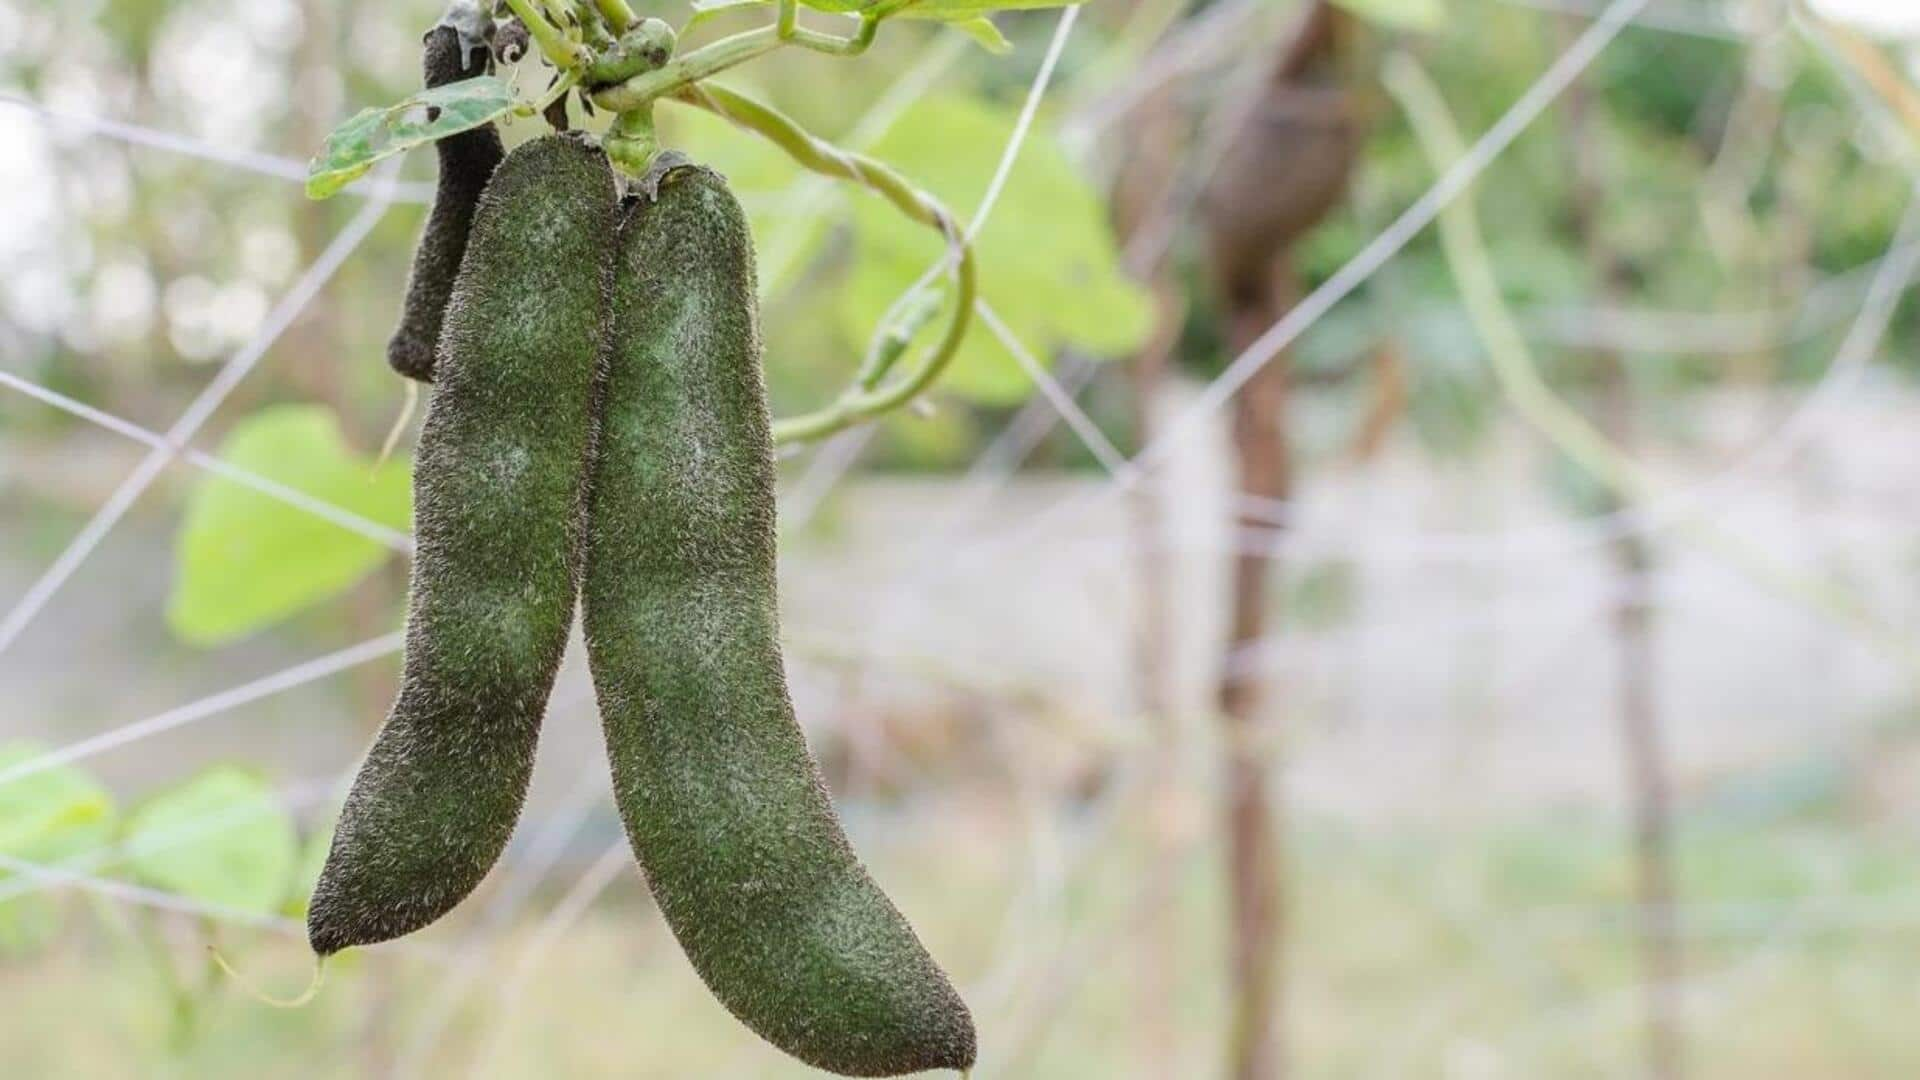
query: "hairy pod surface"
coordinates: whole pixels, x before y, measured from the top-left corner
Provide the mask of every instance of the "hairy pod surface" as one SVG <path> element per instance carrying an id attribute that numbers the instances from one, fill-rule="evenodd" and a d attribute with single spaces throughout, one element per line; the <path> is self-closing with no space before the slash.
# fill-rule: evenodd
<path id="1" fill-rule="evenodd" d="M 308 916 L 310 944 L 322 955 L 399 936 L 429 924 L 469 894 L 494 864 L 512 831 L 523 803 L 541 721 L 570 629 L 579 577 L 584 468 L 591 446 L 596 368 L 605 339 L 608 275 L 618 221 L 615 180 L 605 155 L 577 139 L 548 135 L 517 148 L 502 164 L 478 208 L 469 249 L 450 301 L 435 382 L 415 463 L 415 556 L 401 689 L 346 801 Z"/>
<path id="2" fill-rule="evenodd" d="M 433 382 L 435 356 L 446 310 L 466 250 L 473 219 L 487 183 L 505 156 L 501 137 L 492 123 L 436 141 L 439 175 L 433 205 L 417 247 L 399 324 L 387 347 L 388 364 L 401 375 L 422 382 Z M 424 85 L 430 89 L 485 74 L 491 58 L 484 41 L 475 49 L 459 27 L 442 22 L 424 36 Z"/>
<path id="3" fill-rule="evenodd" d="M 977 1041 L 967 1008 L 902 916 L 865 871 L 849 845 L 790 704 L 778 638 L 773 447 L 758 336 L 753 249 L 745 217 L 720 176 L 705 169 L 681 166 L 663 177 L 656 201 L 633 200 L 617 244 L 602 426 L 590 486 L 583 606 L 588 647 L 623 822 L 658 904 L 699 975 L 727 1008 L 772 1044 L 812 1065 L 849 1076 L 885 1076 L 972 1065 Z"/>

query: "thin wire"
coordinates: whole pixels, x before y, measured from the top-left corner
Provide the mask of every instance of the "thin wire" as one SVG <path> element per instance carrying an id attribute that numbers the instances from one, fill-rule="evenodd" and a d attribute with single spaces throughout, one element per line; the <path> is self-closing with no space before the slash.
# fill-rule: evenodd
<path id="1" fill-rule="evenodd" d="M 146 907 L 303 936 L 307 933 L 304 924 L 296 920 L 193 899 L 183 895 L 35 863 L 0 853 L 0 869 L 36 880 L 47 886 L 76 888 Z"/>
<path id="2" fill-rule="evenodd" d="M 35 114 L 40 119 L 91 131 L 129 144 L 223 164 L 246 172 L 305 184 L 308 167 L 295 160 L 257 152 L 232 148 L 161 130 L 102 117 L 50 107 L 21 94 L 0 91 L 0 105 L 11 105 Z M 397 182 L 389 176 L 377 176 L 369 183 L 350 188 L 360 197 L 423 205 L 431 200 L 434 188 L 430 184 Z"/>
<path id="3" fill-rule="evenodd" d="M 1068 6 L 1063 9 L 1040 66 L 1029 88 L 1019 114 L 987 187 L 959 244 L 949 244 L 902 296 L 913 296 L 930 286 L 935 279 L 951 271 L 957 264 L 959 250 L 975 242 L 1003 192 L 1055 72 L 1060 57 L 1079 15 L 1079 6 Z"/>
<path id="4" fill-rule="evenodd" d="M 1558 521 L 1493 532 L 1483 530 L 1449 532 L 1417 531 L 1398 536 L 1371 534 L 1358 541 L 1362 553 L 1437 561 L 1477 562 L 1511 558 L 1521 555 L 1542 558 L 1570 555 L 1658 528 L 1659 524 L 1629 512 L 1573 521 Z M 1055 414 L 1044 399 L 1031 400 L 997 440 L 980 455 L 969 475 L 975 474 L 1007 444 L 1021 444 L 998 479 L 1004 481 L 1013 466 L 1050 427 Z M 1862 273 L 1872 274 L 1865 291 L 1869 300 L 1903 271 L 1889 263 L 1920 254 L 1920 246 L 1901 243 L 1897 236 L 1889 251 L 1839 275 L 1821 287 L 1829 292 Z M 1238 494 L 1234 500 L 1242 511 L 1271 522 L 1295 524 L 1304 507 L 1300 500 L 1270 500 Z M 1305 545 L 1305 539 L 1297 531 L 1280 534 L 1247 532 L 1227 550 L 1273 555 Z M 1880 302 L 1864 302 L 1848 335 L 1856 335 Z M 1186 542 L 1185 546 L 1169 545 L 1169 550 L 1216 551 L 1218 547 Z M 984 503 L 995 483 L 989 481 L 971 502 Z M 1089 364 L 1073 382 L 1084 383 L 1095 369 Z M 951 517 L 957 522 L 966 516 L 958 505 Z M 1837 361 L 1828 374 L 1852 366 Z M 904 561 L 910 566 L 918 562 L 917 558 Z"/>
<path id="5" fill-rule="evenodd" d="M 965 235 L 966 242 L 970 244 L 975 241 L 1003 192 L 1042 102 L 1049 88 L 1058 63 L 1082 9 L 1076 5 L 1063 9 L 1039 69 L 1030 86 L 1014 128 L 986 191 L 977 207 Z"/>
<path id="6" fill-rule="evenodd" d="M 1783 423 L 1757 446 L 1714 476 L 1626 509 L 1584 520 L 1571 538 L 1566 525 L 1550 524 L 1489 534 L 1427 534 L 1408 539 L 1441 550 L 1452 544 L 1451 558 L 1466 560 L 1510 555 L 1513 544 L 1537 544 L 1548 551 L 1567 552 L 1598 546 L 1629 535 L 1645 535 L 1672 526 L 1763 469 L 1778 466 L 1807 443 L 1834 411 L 1835 406 L 1857 389 L 1876 356 L 1901 299 L 1920 274 L 1920 186 L 1916 188 L 1899 227 L 1870 282 L 1865 299 L 1827 370 Z M 1292 503 L 1272 503 L 1265 512 L 1284 520 Z M 1287 541 L 1277 537 L 1275 551 Z"/>
<path id="7" fill-rule="evenodd" d="M 1145 465 L 1164 457 L 1177 442 L 1194 434 L 1206 418 L 1223 406 L 1254 376 L 1306 330 L 1388 262 L 1473 183 L 1592 62 L 1651 0 L 1616 0 L 1599 20 L 1592 24 L 1469 150 L 1467 154 L 1420 198 L 1327 281 L 1291 309 L 1236 358 L 1166 430 L 1135 457 L 1135 465 Z"/>
<path id="8" fill-rule="evenodd" d="M 1026 458 L 1054 428 L 1062 416 L 1046 399 L 1029 399 L 977 457 L 962 478 L 974 490 L 970 501 L 964 497 L 961 501 L 986 502 L 1003 486 Z M 1104 363 L 1069 353 L 1062 362 L 1056 381 L 1067 396 L 1076 398 L 1091 382 Z"/>
<path id="9" fill-rule="evenodd" d="M 902 75 L 880 95 L 851 128 L 845 144 L 850 149 L 863 150 L 891 130 L 893 124 L 939 80 L 970 45 L 957 35 L 943 34 L 904 68 Z M 763 300 L 784 277 L 802 251 L 804 239 L 822 201 L 838 187 L 833 179 L 809 172 L 788 188 L 781 198 L 782 211 L 793 222 L 770 242 L 760 266 L 760 287 Z"/>
<path id="10" fill-rule="evenodd" d="M 180 455 L 188 464 L 328 521 L 409 556 L 413 549 L 411 537 L 328 501 L 322 500 L 253 472 L 232 465 L 196 449 L 187 448 Z M 0 383 L 77 417 L 160 451 L 169 448 L 165 437 L 114 415 L 4 371 L 0 371 Z"/>
<path id="11" fill-rule="evenodd" d="M 1763 468 L 1777 466 L 1806 443 L 1835 404 L 1855 391 L 1870 367 L 1903 295 L 1911 288 L 1920 269 L 1920 179 L 1909 192 L 1909 203 L 1883 262 L 1869 286 L 1867 297 L 1827 371 L 1803 400 L 1803 404 L 1781 424 L 1772 437 L 1715 480 L 1714 484 L 1732 484 Z"/>
<path id="12" fill-rule="evenodd" d="M 253 820 L 263 815 L 258 807 L 249 806 L 239 809 L 227 807 L 211 813 L 201 814 L 156 833 L 141 833 L 138 853 L 149 854 L 170 850 L 236 822 Z M 35 864 L 46 870 L 85 874 L 92 873 L 134 857 L 135 844 L 123 844 L 116 838 L 83 852 L 67 856 L 56 863 Z M 326 798 L 343 778 L 297 782 L 278 793 L 275 807 L 293 810 Z M 0 880 L 0 904 L 57 885 L 51 882 L 23 877 L 19 880 Z"/>
<path id="13" fill-rule="evenodd" d="M 878 425 L 866 424 L 837 434 L 826 442 L 811 459 L 806 470 L 784 496 L 780 514 L 782 530 L 792 534 L 809 523 L 878 432 Z"/>
<path id="14" fill-rule="evenodd" d="M 9 648 L 173 458 L 286 331 L 376 225 L 392 203 L 386 197 L 375 197 L 359 212 L 274 308 L 256 336 L 231 357 L 165 435 L 165 446 L 152 449 L 42 576 L 0 621 L 0 653 Z"/>
<path id="15" fill-rule="evenodd" d="M 514 1006 L 537 963 L 552 954 L 556 945 L 632 862 L 631 851 L 624 837 L 604 851 L 555 905 L 522 949 L 512 970 L 499 986 L 496 1000 L 497 1018 L 489 1027 L 489 1037 L 474 1060 L 470 1075 L 479 1078 L 494 1058 L 509 1029 Z"/>
<path id="16" fill-rule="evenodd" d="M 976 300 L 975 310 L 982 321 L 1034 382 L 1045 399 L 1074 432 L 1107 472 L 1118 473 L 1131 467 L 1127 458 L 1065 389 L 1055 380 L 1018 339 L 985 299 Z"/>
<path id="17" fill-rule="evenodd" d="M 251 703 L 290 690 L 401 651 L 404 644 L 404 631 L 396 631 L 167 711 L 58 748 L 0 772 L 0 786 L 106 752 L 161 733 L 199 722 Z"/>
<path id="18" fill-rule="evenodd" d="M 1698 8 L 1690 12 L 1671 11 L 1657 6 L 1651 6 L 1633 20 L 1635 26 L 1674 34 L 1734 42 L 1745 42 L 1755 34 L 1722 18 L 1713 17 Z M 1498 0 L 1508 6 L 1555 14 L 1592 18 L 1596 12 L 1596 6 L 1579 0 Z"/>
<path id="19" fill-rule="evenodd" d="M 1027 520 L 1021 527 L 984 541 L 943 561 L 942 572 L 951 573 L 999 549 L 1019 547 L 1058 523 L 1082 516 L 1090 503 L 1117 496 L 1133 484 L 1147 466 L 1168 455 L 1179 443 L 1203 430 L 1203 422 L 1235 394 L 1265 364 L 1367 280 L 1437 218 L 1438 214 L 1476 180 L 1629 23 L 1650 0 L 1615 0 L 1600 19 L 1593 23 L 1514 103 L 1453 167 L 1370 243 L 1258 338 L 1159 436 L 1132 458 L 1135 469 L 1118 474 L 1096 491 L 1068 498 Z"/>
<path id="20" fill-rule="evenodd" d="M 431 1056 L 459 1008 L 486 969 L 489 953 L 501 946 L 491 939 L 525 906 L 537 887 L 558 863 L 569 842 L 580 830 L 606 790 L 595 782 L 604 775 L 604 764 L 599 754 L 589 754 L 590 760 L 581 767 L 572 787 L 572 797 L 539 832 L 525 861 L 512 866 L 509 877 L 488 901 L 482 924 L 470 933 L 451 964 L 429 996 L 425 1014 L 395 1062 L 394 1077 L 402 1078 L 423 1075 Z"/>
<path id="21" fill-rule="evenodd" d="M 1241 25 L 1263 8 L 1257 0 L 1228 0 L 1209 6 L 1184 22 L 1143 60 L 1114 93 L 1075 110 L 1061 125 L 1063 142 L 1082 152 L 1112 125 L 1148 100 L 1156 90 L 1223 54 L 1246 46 L 1247 37 Z"/>
<path id="22" fill-rule="evenodd" d="M 1071 5 L 1062 11 L 1042 61 L 1029 87 L 1020 113 L 996 164 L 995 170 L 964 234 L 964 244 L 972 244 L 991 215 L 1007 183 L 1057 68 L 1059 59 L 1077 21 L 1079 8 Z M 812 513 L 853 466 L 870 440 L 870 436 L 865 440 L 843 442 L 841 452 L 822 472 L 810 476 L 808 514 Z M 956 246 L 950 244 L 904 295 L 918 294 L 954 264 Z"/>

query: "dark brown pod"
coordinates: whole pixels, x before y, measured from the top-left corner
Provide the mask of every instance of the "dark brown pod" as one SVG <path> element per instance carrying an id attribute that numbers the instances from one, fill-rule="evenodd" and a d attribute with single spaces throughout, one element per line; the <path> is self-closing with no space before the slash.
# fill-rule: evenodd
<path id="1" fill-rule="evenodd" d="M 505 155 L 501 137 L 492 123 L 438 140 L 439 179 L 432 209 L 418 245 L 399 324 L 387 347 L 388 364 L 400 375 L 422 382 L 433 382 L 434 362 L 447 305 L 466 250 L 473 219 L 486 185 Z M 486 74 L 492 60 L 484 39 L 475 43 L 453 17 L 458 6 L 425 36 L 423 65 L 426 87 L 430 89 Z"/>

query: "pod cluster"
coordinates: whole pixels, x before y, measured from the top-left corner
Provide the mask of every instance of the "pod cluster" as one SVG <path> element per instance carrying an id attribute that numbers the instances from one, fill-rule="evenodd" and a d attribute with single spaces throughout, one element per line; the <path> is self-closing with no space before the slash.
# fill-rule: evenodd
<path id="1" fill-rule="evenodd" d="M 444 303 L 430 314 L 409 310 L 397 341 L 437 324 L 430 365 L 405 373 L 434 382 L 416 460 L 416 546 L 401 691 L 349 794 L 309 911 L 309 941 L 320 955 L 403 936 L 437 919 L 474 890 L 504 850 L 524 801 L 543 715 L 579 598 L 621 819 L 659 907 L 700 977 L 731 1013 L 775 1046 L 814 1066 L 853 1077 L 972 1067 L 977 1039 L 965 1002 L 852 850 L 792 710 L 779 643 L 773 450 L 758 330 L 754 253 L 744 213 L 719 174 L 682 165 L 623 202 L 606 155 L 584 138 L 551 134 L 508 153 L 481 185 Z"/>

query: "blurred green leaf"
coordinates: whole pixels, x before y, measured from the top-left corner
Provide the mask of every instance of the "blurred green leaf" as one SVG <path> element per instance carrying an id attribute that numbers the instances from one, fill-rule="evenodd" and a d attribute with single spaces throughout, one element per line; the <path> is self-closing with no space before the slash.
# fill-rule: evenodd
<path id="1" fill-rule="evenodd" d="M 952 28 L 965 34 L 990 53 L 1000 55 L 1011 51 L 1011 44 L 991 18 L 984 15 L 972 18 L 952 20 L 950 24 Z"/>
<path id="2" fill-rule="evenodd" d="M 203 475 L 191 494 L 176 546 L 176 569 L 168 611 L 169 626 L 183 639 L 205 647 L 228 642 L 314 606 L 344 591 L 387 559 L 392 551 L 378 542 L 226 479 Z M 372 460 L 351 453 L 330 410 L 314 406 L 275 406 L 259 412 L 236 427 L 220 450 L 220 457 L 231 464 L 396 529 L 405 529 L 412 505 L 407 461 L 392 461 L 375 469 Z"/>
<path id="3" fill-rule="evenodd" d="M 90 776 L 74 768 L 63 766 L 34 773 L 0 786 L 0 854 L 33 863 L 55 863 L 105 846 L 111 839 L 116 811 L 110 793 Z M 61 909 L 46 892 L 34 891 L 0 901 L 0 953 L 15 954 L 31 951 L 46 943 L 59 929 Z M 32 742 L 16 742 L 0 747 L 0 772 L 42 757 L 50 748 Z M 10 883 L 15 876 L 0 870 L 0 887 Z"/>
<path id="4" fill-rule="evenodd" d="M 1062 148 L 1040 127 L 1030 133 L 1001 196 L 977 242 L 981 292 L 1024 345 L 1044 364 L 1058 348 L 1070 345 L 1096 355 L 1115 355 L 1135 349 L 1151 326 L 1148 297 L 1123 274 L 1100 194 L 1073 167 Z M 874 148 L 874 154 L 944 200 L 958 215 L 969 215 L 984 194 L 1015 124 L 1015 113 L 972 99 L 935 95 L 921 100 Z M 897 298 L 938 259 L 945 247 L 939 237 L 874 198 L 859 197 L 854 201 L 855 264 L 836 306 L 844 334 L 862 346 Z M 980 401 L 1002 403 L 1020 400 L 1032 387 L 1021 367 L 978 322 L 940 387 Z"/>
<path id="5" fill-rule="evenodd" d="M 925 415 L 912 411 L 901 411 L 882 420 L 882 436 L 886 443 L 890 467 L 897 470 L 935 472 L 955 469 L 964 465 L 979 438 L 978 423 L 971 410 L 947 408 Z"/>
<path id="6" fill-rule="evenodd" d="M 232 767 L 217 767 L 152 799 L 133 816 L 124 845 L 128 861 L 136 875 L 155 886 L 212 905 L 264 914 L 278 912 L 292 885 L 300 851 L 293 821 L 272 790 L 259 777 Z"/>
<path id="7" fill-rule="evenodd" d="M 63 766 L 32 773 L 0 786 L 0 854 L 35 863 L 52 862 L 98 846 L 112 834 L 116 808 L 108 791 L 90 776 L 74 768 Z M 17 741 L 0 748 L 0 773 L 37 759 L 49 751 L 44 745 Z"/>
<path id="8" fill-rule="evenodd" d="M 485 75 L 422 91 L 386 108 L 366 108 L 340 125 L 328 137 L 322 151 L 310 162 L 306 191 L 311 199 L 326 199 L 339 192 L 382 159 L 441 138 L 484 125 L 507 113 L 516 102 L 510 85 L 496 77 Z"/>
<path id="9" fill-rule="evenodd" d="M 1369 21 L 1390 29 L 1408 30 L 1424 32 L 1438 29 L 1444 21 L 1446 13 L 1444 0 L 1335 0 L 1340 6 Z"/>

